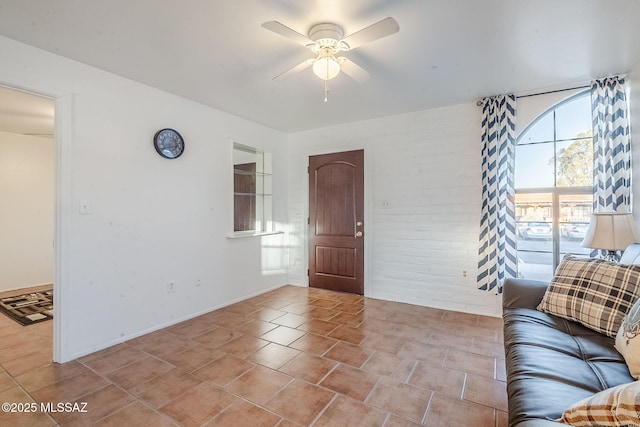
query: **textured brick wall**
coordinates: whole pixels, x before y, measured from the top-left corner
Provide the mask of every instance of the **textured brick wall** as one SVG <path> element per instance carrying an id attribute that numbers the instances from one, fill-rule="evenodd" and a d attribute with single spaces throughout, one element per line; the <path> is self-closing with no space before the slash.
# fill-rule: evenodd
<path id="1" fill-rule="evenodd" d="M 477 290 L 475 284 L 481 195 L 480 150 L 480 109 L 473 103 L 326 128 L 289 135 L 289 215 L 290 259 L 289 282 L 306 286 L 307 250 L 305 236 L 307 229 L 307 169 L 308 155 L 365 148 L 365 176 L 366 296 L 481 314 L 500 315 L 500 298 Z"/>

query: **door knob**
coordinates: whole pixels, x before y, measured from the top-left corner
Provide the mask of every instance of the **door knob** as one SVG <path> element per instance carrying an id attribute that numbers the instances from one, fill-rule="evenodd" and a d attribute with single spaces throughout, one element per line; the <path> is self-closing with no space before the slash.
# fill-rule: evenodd
<path id="1" fill-rule="evenodd" d="M 357 238 L 362 237 L 363 233 L 361 231 L 357 231 L 355 234 L 356 239 Z"/>
<path id="2" fill-rule="evenodd" d="M 356 226 L 361 226 L 364 224 L 360 221 L 359 220 L 356 224 Z"/>

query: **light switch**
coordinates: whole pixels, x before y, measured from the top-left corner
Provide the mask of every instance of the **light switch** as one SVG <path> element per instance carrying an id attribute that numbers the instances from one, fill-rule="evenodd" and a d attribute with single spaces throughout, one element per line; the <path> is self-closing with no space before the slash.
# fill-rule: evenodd
<path id="1" fill-rule="evenodd" d="M 79 213 L 82 214 L 90 214 L 91 212 L 91 206 L 89 201 L 87 200 L 81 200 L 80 202 L 79 209 Z"/>

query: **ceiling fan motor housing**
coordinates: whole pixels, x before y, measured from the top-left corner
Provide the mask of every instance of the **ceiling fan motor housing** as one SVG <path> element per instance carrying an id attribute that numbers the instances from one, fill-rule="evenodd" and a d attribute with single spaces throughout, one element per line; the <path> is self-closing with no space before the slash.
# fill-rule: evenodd
<path id="1" fill-rule="evenodd" d="M 332 23 L 323 23 L 312 26 L 309 32 L 309 38 L 314 41 L 321 47 L 336 47 L 339 41 L 343 38 L 344 34 L 341 27 Z"/>

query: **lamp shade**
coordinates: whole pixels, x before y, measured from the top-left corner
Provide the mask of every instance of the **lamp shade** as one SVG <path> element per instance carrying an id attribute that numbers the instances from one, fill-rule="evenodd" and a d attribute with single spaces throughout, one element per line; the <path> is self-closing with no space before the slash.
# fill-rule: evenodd
<path id="1" fill-rule="evenodd" d="M 621 213 L 607 212 L 605 213 L 594 213 L 581 245 L 588 248 L 615 251 L 626 249 L 629 244 L 638 242 L 640 240 L 636 226 L 632 214 L 628 213 Z"/>

